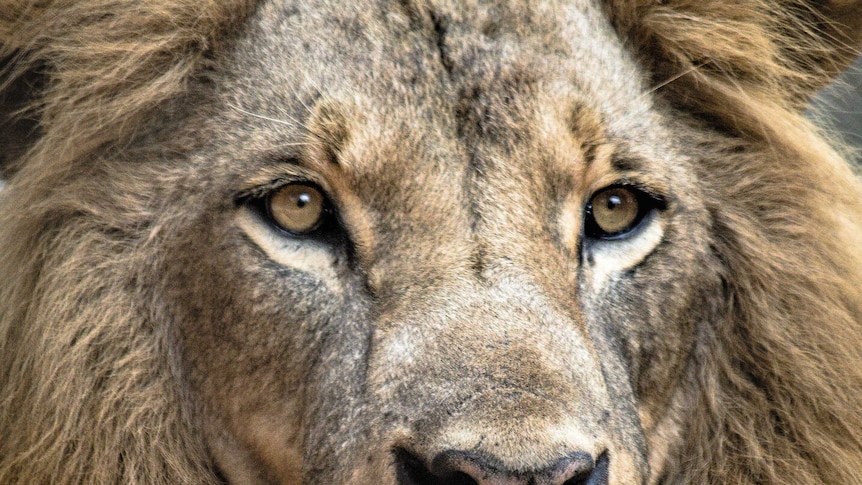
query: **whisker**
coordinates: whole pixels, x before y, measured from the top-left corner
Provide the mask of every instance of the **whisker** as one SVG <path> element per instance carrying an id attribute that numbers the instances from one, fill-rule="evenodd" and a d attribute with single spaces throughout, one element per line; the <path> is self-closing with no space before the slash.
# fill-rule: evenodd
<path id="1" fill-rule="evenodd" d="M 289 142 L 287 143 L 281 143 L 274 146 L 273 148 L 282 148 L 299 147 L 312 145 L 312 143 L 306 142 Z"/>
<path id="2" fill-rule="evenodd" d="M 683 77 L 699 69 L 712 61 L 706 60 L 682 72 L 675 75 L 653 87 L 643 95 L 646 96 L 652 94 L 661 89 Z"/>
<path id="3" fill-rule="evenodd" d="M 292 118 L 289 121 L 266 116 L 254 113 L 243 109 L 233 105 L 230 106 L 230 107 L 243 114 L 256 118 L 292 127 L 297 127 L 301 125 L 298 121 Z"/>

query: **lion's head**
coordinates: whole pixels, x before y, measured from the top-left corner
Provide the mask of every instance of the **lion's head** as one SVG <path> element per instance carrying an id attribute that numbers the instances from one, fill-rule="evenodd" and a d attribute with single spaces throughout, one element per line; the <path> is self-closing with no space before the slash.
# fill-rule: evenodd
<path id="1" fill-rule="evenodd" d="M 745 0 L 341 1 L 3 0 L 0 21 L 0 166 L 8 183 L 0 202 L 0 483 L 173 483 L 460 484 L 861 483 L 862 456 L 862 183 L 800 114 L 810 94 L 850 62 L 862 40 L 862 1 Z"/>

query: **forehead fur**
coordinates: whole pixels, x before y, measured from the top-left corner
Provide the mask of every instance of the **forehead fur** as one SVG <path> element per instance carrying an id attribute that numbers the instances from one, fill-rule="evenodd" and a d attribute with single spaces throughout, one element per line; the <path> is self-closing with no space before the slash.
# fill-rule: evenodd
<path id="1" fill-rule="evenodd" d="M 0 82 L 7 84 L 35 69 L 46 76 L 45 93 L 26 108 L 39 113 L 43 135 L 40 148 L 55 151 L 45 158 L 62 163 L 106 143 L 117 143 L 131 135 L 146 113 L 185 92 L 188 79 L 207 67 L 207 61 L 234 27 L 255 8 L 253 0 L 209 1 L 155 1 L 144 4 L 114 0 L 34 3 L 26 0 L 10 0 L 4 4 L 5 13 L 0 19 L 0 59 L 7 59 Z M 832 2 L 818 9 L 801 1 L 796 7 L 776 0 L 737 0 L 730 2 L 608 0 L 603 4 L 620 34 L 638 49 L 657 86 L 668 82 L 671 94 L 688 109 L 719 115 L 736 130 L 750 131 L 763 124 L 764 116 L 752 121 L 752 110 L 736 106 L 727 109 L 727 98 L 751 97 L 757 104 L 801 106 L 812 87 L 820 86 L 853 60 L 862 14 L 856 2 Z"/>

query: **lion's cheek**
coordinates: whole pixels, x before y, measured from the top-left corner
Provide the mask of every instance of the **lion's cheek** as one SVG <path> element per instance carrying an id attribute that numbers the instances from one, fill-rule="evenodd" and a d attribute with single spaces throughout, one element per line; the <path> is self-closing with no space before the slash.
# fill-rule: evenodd
<path id="1" fill-rule="evenodd" d="M 272 237 L 258 221 L 240 216 L 236 224 L 220 230 L 209 224 L 192 222 L 190 231 L 200 235 L 195 241 L 177 241 L 176 247 L 166 251 L 166 260 L 172 260 L 170 274 L 171 320 L 175 322 L 176 350 L 184 370 L 181 379 L 197 404 L 196 421 L 219 472 L 232 483 L 299 483 L 303 463 L 307 376 L 312 375 L 315 357 L 323 352 L 329 327 L 344 314 L 344 288 L 335 271 L 334 254 L 313 245 L 302 245 Z"/>
<path id="2" fill-rule="evenodd" d="M 221 427 L 219 423 L 207 423 L 204 427 L 210 449 L 218 468 L 230 483 L 245 483 L 249 484 L 274 482 L 281 483 L 301 483 L 302 454 L 298 426 L 289 418 L 296 411 L 286 410 L 262 410 L 258 413 L 236 416 L 231 421 L 231 426 Z"/>

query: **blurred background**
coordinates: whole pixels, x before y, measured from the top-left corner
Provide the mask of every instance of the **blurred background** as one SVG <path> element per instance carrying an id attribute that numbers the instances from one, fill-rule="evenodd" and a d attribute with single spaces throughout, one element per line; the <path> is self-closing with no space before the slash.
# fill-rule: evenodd
<path id="1" fill-rule="evenodd" d="M 855 150 L 854 157 L 858 164 L 862 167 L 862 57 L 860 57 L 851 69 L 844 73 L 831 85 L 822 91 L 813 102 L 808 114 L 813 119 L 826 128 L 835 133 Z"/>

